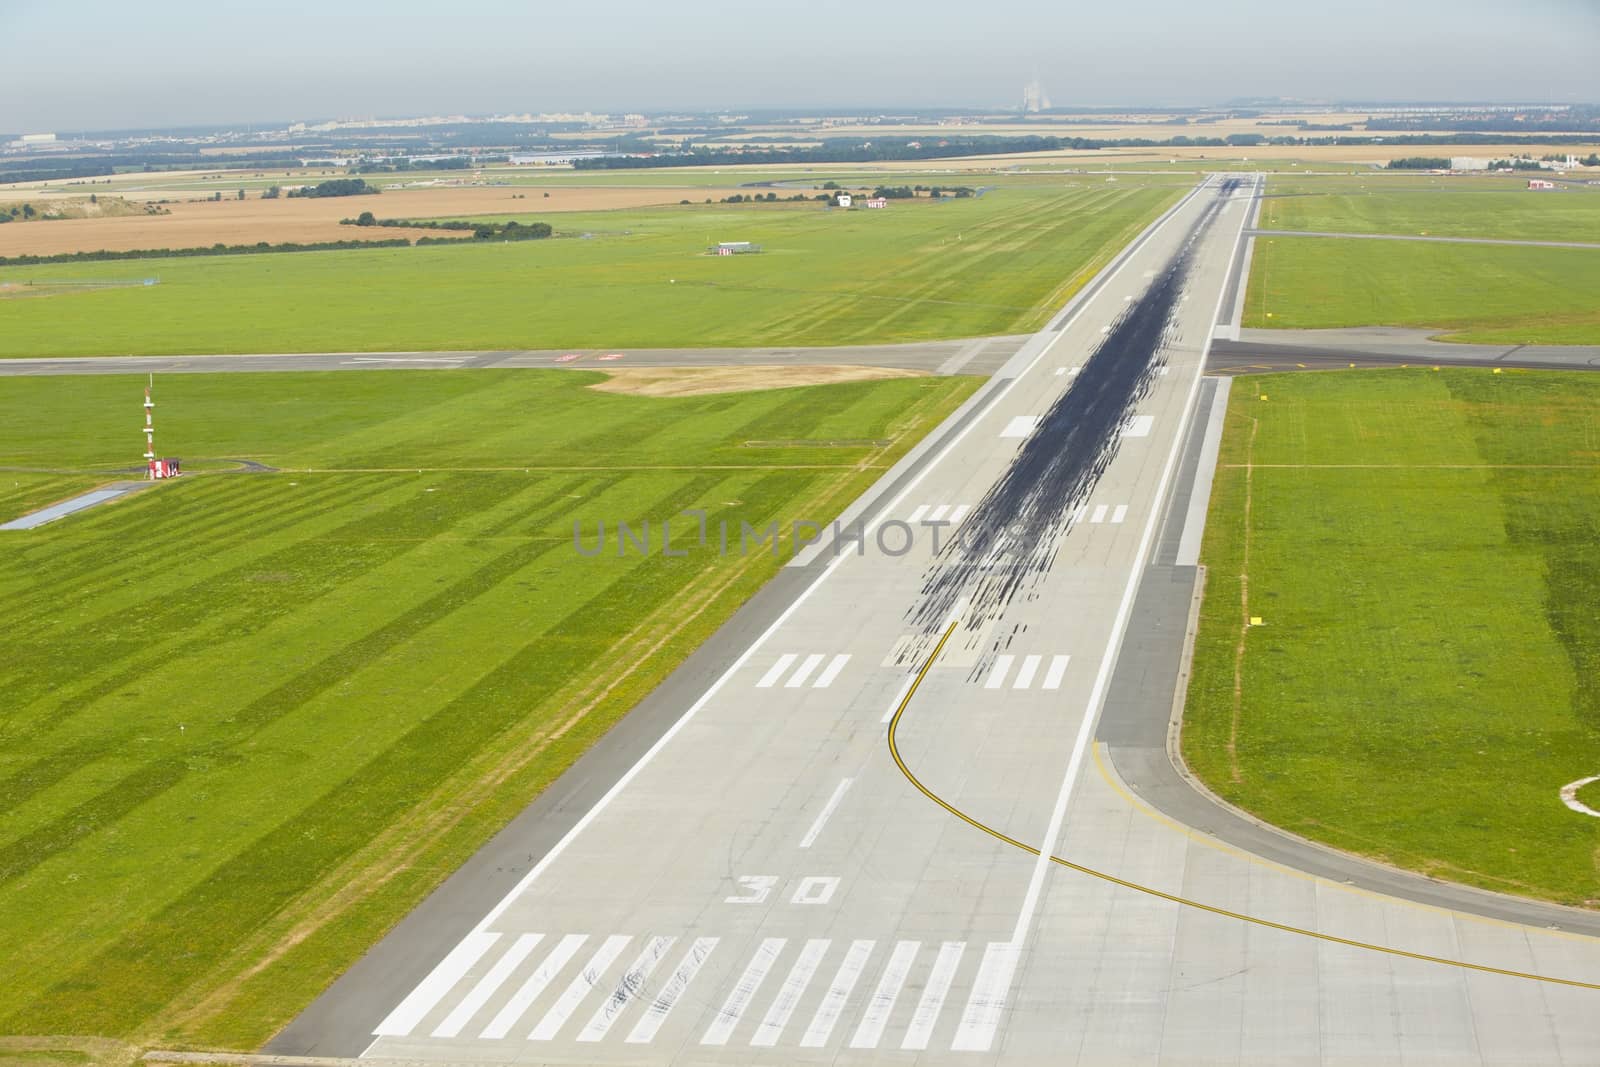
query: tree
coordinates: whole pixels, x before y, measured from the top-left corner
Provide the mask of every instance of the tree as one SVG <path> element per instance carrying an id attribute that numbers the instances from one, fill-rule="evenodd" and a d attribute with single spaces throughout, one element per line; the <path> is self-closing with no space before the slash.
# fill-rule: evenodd
<path id="1" fill-rule="evenodd" d="M 355 225 L 360 226 L 372 226 L 376 224 L 376 219 L 374 215 L 371 211 L 365 211 L 360 214 L 356 220 Z"/>
<path id="2" fill-rule="evenodd" d="M 31 219 L 35 217 L 36 212 L 31 203 L 24 203 L 22 210 L 22 215 L 24 219 Z"/>
<path id="3" fill-rule="evenodd" d="M 274 185 L 265 190 L 261 195 L 261 199 L 277 199 L 281 194 L 281 190 L 279 186 Z"/>
<path id="4" fill-rule="evenodd" d="M 246 189 L 240 188 L 237 192 L 237 199 L 241 201 L 246 200 Z"/>

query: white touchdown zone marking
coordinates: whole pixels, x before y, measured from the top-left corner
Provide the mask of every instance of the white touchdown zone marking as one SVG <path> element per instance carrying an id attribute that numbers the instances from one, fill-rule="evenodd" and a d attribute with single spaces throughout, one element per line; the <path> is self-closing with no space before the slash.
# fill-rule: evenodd
<path id="1" fill-rule="evenodd" d="M 809 654 L 785 684 L 785 688 L 797 688 L 801 687 L 824 658 L 823 654 Z"/>
<path id="2" fill-rule="evenodd" d="M 993 667 L 985 683 L 985 689 L 998 689 L 1002 687 L 1006 676 L 1014 659 L 1013 655 L 1003 654 L 997 656 Z"/>
<path id="3" fill-rule="evenodd" d="M 855 780 L 851 777 L 847 777 L 841 780 L 801 841 L 798 847 L 802 849 L 809 849 L 820 834 L 827 822 L 839 805 L 845 793 Z"/>
<path id="4" fill-rule="evenodd" d="M 793 653 L 784 653 L 779 658 L 757 682 L 757 688 L 771 688 L 788 669 L 798 657 Z"/>

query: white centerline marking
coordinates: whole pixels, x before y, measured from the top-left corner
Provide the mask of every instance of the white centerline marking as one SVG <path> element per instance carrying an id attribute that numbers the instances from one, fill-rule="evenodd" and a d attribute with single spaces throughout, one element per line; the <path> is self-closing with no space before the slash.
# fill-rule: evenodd
<path id="1" fill-rule="evenodd" d="M 912 674 L 905 679 L 893 700 L 883 714 L 880 723 L 889 723 L 916 679 L 916 675 Z"/>
<path id="2" fill-rule="evenodd" d="M 905 1050 L 921 1050 L 926 1048 L 941 1011 L 947 993 L 965 949 L 965 942 L 944 942 L 940 949 L 901 1046 Z"/>
<path id="3" fill-rule="evenodd" d="M 420 1021 L 496 942 L 500 934 L 475 931 L 461 941 L 428 975 L 372 1032 L 378 1036 L 407 1036 Z"/>
<path id="4" fill-rule="evenodd" d="M 646 947 L 621 976 L 609 997 L 601 1005 L 577 1037 L 581 1043 L 601 1040 L 642 988 L 645 982 L 677 939 L 673 936 L 658 936 L 651 939 Z"/>
<path id="5" fill-rule="evenodd" d="M 1110 675 L 1126 629 L 1139 582 L 1148 559 L 1161 509 L 1153 507 L 1145 525 L 1086 705 L 1085 710 L 1035 862 L 1010 943 L 1019 950 L 1026 942 L 1055 846 L 1061 834 L 1069 801 L 1100 714 Z M 1176 432 L 1152 499 L 1164 501 L 1175 469 L 1213 340 L 1208 332 L 1192 376 Z M 959 1047 L 987 1050 L 992 1042 L 1015 965 L 1014 955 L 1005 967 L 1005 983 L 998 988 L 998 1002 L 991 1005 L 981 1025 L 966 1038 L 974 1044 Z M 1228 266 L 1230 273 L 1238 252 L 1247 212 L 1243 215 Z M 1218 320 L 1226 290 L 1220 290 L 1209 321 Z M 973 1003 L 968 1005 L 969 1017 L 973 1012 Z M 1210 178 L 1199 188 L 1209 186 Z"/>
<path id="6" fill-rule="evenodd" d="M 811 939 L 806 942 L 763 1020 L 751 1040 L 751 1045 L 769 1047 L 776 1044 L 830 944 L 831 939 Z"/>
<path id="7" fill-rule="evenodd" d="M 756 994 L 787 942 L 785 938 L 770 938 L 763 940 L 700 1042 L 709 1045 L 725 1045 L 740 1020 L 745 1009 Z"/>
<path id="8" fill-rule="evenodd" d="M 851 1048 L 875 1048 L 878 1044 L 901 989 L 920 949 L 920 941 L 898 941 L 874 992 L 861 1021 L 850 1042 Z"/>
<path id="9" fill-rule="evenodd" d="M 521 934 L 506 952 L 455 1007 L 432 1033 L 434 1038 L 455 1038 L 474 1015 L 532 951 L 543 938 L 543 933 Z"/>
<path id="10" fill-rule="evenodd" d="M 998 655 L 985 684 L 985 689 L 1000 689 L 1003 684 L 1014 658 L 1012 655 Z"/>
<path id="11" fill-rule="evenodd" d="M 757 688 L 768 688 L 773 686 L 782 675 L 798 657 L 793 653 L 784 653 L 761 678 L 757 683 Z"/>
<path id="12" fill-rule="evenodd" d="M 851 654 L 841 654 L 834 656 L 817 680 L 812 687 L 821 689 L 829 687 L 850 659 Z"/>
<path id="13" fill-rule="evenodd" d="M 504 1037 L 587 940 L 587 934 L 569 934 L 564 937 L 496 1015 L 479 1036 L 485 1039 L 498 1039 Z"/>
<path id="14" fill-rule="evenodd" d="M 650 1042 L 719 941 L 717 937 L 702 937 L 694 941 L 665 985 L 625 1040 L 629 1043 L 640 1044 Z"/>
<path id="15" fill-rule="evenodd" d="M 580 971 L 529 1035 L 529 1040 L 551 1040 L 576 1009 L 600 981 L 604 973 L 632 940 L 631 935 L 612 935 L 605 940 L 595 954 Z"/>
<path id="16" fill-rule="evenodd" d="M 840 781 L 822 810 L 800 842 L 799 848 L 804 849 L 810 848 L 817 838 L 825 825 L 840 803 L 843 796 L 853 782 L 854 778 L 846 777 Z"/>
<path id="17" fill-rule="evenodd" d="M 785 688 L 797 688 L 801 687 L 824 658 L 824 654 L 809 654 L 794 673 L 785 683 Z"/>
<path id="18" fill-rule="evenodd" d="M 1053 655 L 1042 686 L 1045 690 L 1054 690 L 1059 688 L 1070 659 L 1070 655 Z"/>
<path id="19" fill-rule="evenodd" d="M 874 940 L 857 940 L 852 942 L 811 1022 L 800 1043 L 801 1048 L 825 1047 L 875 945 Z"/>
<path id="20" fill-rule="evenodd" d="M 1041 661 L 1041 655 L 1029 655 L 1025 657 L 1013 684 L 1013 689 L 1026 689 L 1031 685 Z"/>

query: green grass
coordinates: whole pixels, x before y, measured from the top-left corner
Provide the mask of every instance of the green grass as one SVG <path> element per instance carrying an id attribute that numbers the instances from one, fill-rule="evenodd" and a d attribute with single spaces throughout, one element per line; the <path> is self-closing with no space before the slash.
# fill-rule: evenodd
<path id="1" fill-rule="evenodd" d="M 695 506 L 729 522 L 830 518 L 974 388 L 975 379 L 910 379 L 659 400 L 592 392 L 594 373 L 488 371 L 171 376 L 159 386 L 159 448 L 198 462 L 247 457 L 282 468 L 281 473 L 193 475 L 30 533 L 0 535 L 0 593 L 6 602 L 8 654 L 0 665 L 0 1034 L 81 1035 L 131 1043 L 253 1049 L 290 1018 L 671 670 L 780 565 L 768 554 L 723 558 L 691 544 L 689 558 L 575 556 L 573 522 L 665 520 Z M 98 470 L 126 464 L 142 380 L 94 377 L 0 379 L 0 466 Z M 838 440 L 888 441 L 888 445 L 832 446 Z"/>
<path id="2" fill-rule="evenodd" d="M 0 268 L 0 280 L 73 280 L 156 275 L 161 285 L 0 302 L 0 356 L 371 350 L 685 346 L 808 345 L 905 341 L 1029 331 L 1037 327 L 1148 221 L 1182 193 L 1175 184 L 1067 182 L 1002 190 L 970 199 L 896 204 L 886 211 L 827 212 L 816 206 L 688 207 L 555 217 L 562 238 L 518 243 Z M 767 248 L 760 256 L 705 256 L 706 245 L 733 239 L 754 240 Z"/>
<path id="3" fill-rule="evenodd" d="M 1260 221 L 1261 228 L 1337 232 L 1478 237 L 1505 239 L 1600 242 L 1600 190 L 1570 188 L 1555 192 L 1529 192 L 1524 179 L 1508 179 L 1495 176 L 1397 179 L 1376 175 L 1353 182 L 1348 179 L 1298 179 L 1269 181 L 1269 197 L 1264 200 Z"/>
<path id="4" fill-rule="evenodd" d="M 1267 237 L 1256 240 L 1243 323 L 1249 327 L 1312 328 L 1391 326 L 1431 329 L 1451 341 L 1505 344 L 1600 344 L 1600 250 L 1462 245 L 1352 239 Z"/>
<path id="5" fill-rule="evenodd" d="M 1600 905 L 1600 822 L 1565 809 L 1557 795 L 1562 785 L 1600 770 L 1600 376 L 1449 370 L 1304 374 L 1247 379 L 1233 392 L 1203 551 L 1208 576 L 1184 725 L 1183 752 L 1191 767 L 1220 795 L 1269 821 L 1322 842 L 1446 879 L 1573 904 Z"/>

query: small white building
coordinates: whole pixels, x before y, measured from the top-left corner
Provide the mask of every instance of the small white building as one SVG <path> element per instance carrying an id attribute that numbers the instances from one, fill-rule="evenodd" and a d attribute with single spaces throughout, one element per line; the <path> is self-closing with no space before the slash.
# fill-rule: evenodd
<path id="1" fill-rule="evenodd" d="M 851 194 L 845 193 L 840 193 L 837 198 L 838 206 L 842 208 L 848 208 L 852 207 L 853 201 Z"/>
<path id="2" fill-rule="evenodd" d="M 1557 187 L 1554 182 L 1543 179 L 1529 179 L 1527 188 L 1530 190 L 1553 190 Z"/>
<path id="3" fill-rule="evenodd" d="M 888 205 L 888 199 L 885 197 L 869 197 L 864 202 L 867 209 L 885 209 Z"/>

